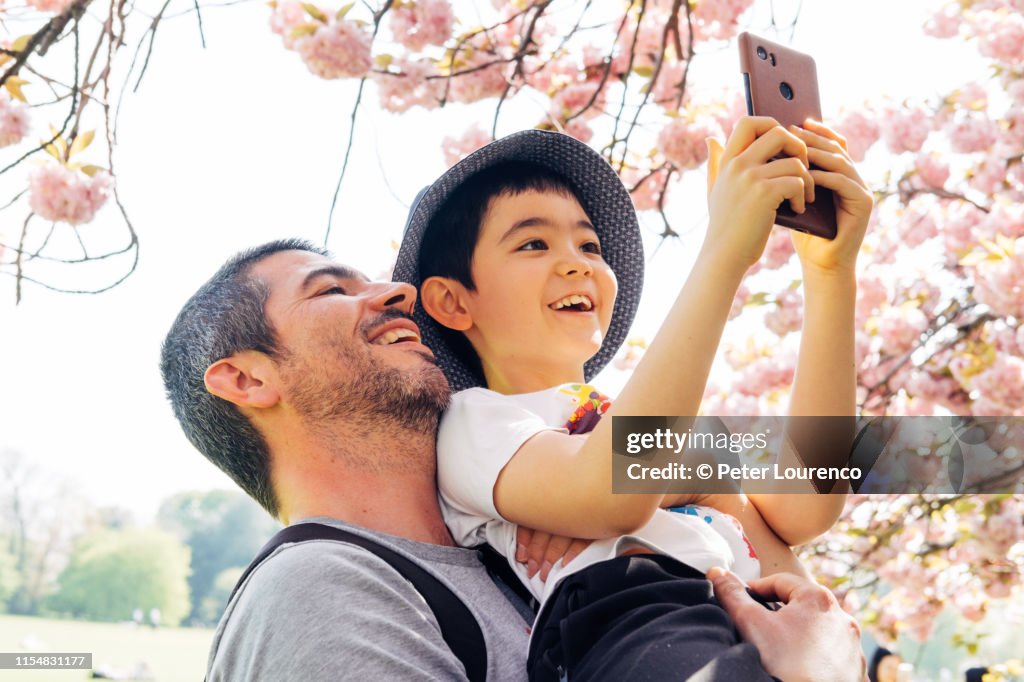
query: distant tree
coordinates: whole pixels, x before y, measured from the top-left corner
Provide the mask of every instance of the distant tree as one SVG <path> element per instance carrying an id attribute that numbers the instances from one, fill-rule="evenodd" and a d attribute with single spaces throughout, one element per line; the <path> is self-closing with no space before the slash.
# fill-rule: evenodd
<path id="1" fill-rule="evenodd" d="M 19 587 L 21 582 L 20 577 L 17 571 L 15 558 L 5 548 L 6 545 L 5 538 L 0 537 L 0 612 L 5 612 L 7 603 Z"/>
<path id="2" fill-rule="evenodd" d="M 226 606 L 232 590 L 240 577 L 244 569 L 240 566 L 223 570 L 216 577 L 210 590 L 203 599 L 195 615 L 201 622 L 213 623 L 219 620 Z"/>
<path id="3" fill-rule="evenodd" d="M 185 492 L 174 495 L 163 502 L 157 514 L 157 524 L 178 536 L 191 549 L 192 571 L 189 581 L 191 597 L 191 619 L 206 623 L 213 622 L 219 617 L 220 608 L 212 608 L 217 613 L 213 619 L 206 616 L 211 610 L 204 607 L 205 600 L 213 595 L 217 579 L 226 569 L 245 567 L 258 550 L 280 526 L 247 496 L 236 491 L 215 490 Z"/>
<path id="4" fill-rule="evenodd" d="M 59 613 L 101 621 L 116 621 L 130 619 L 133 609 L 140 607 L 147 611 L 154 607 L 160 610 L 163 624 L 176 625 L 188 614 L 190 607 L 187 579 L 189 571 L 189 550 L 177 538 L 159 529 L 137 529 L 133 530 L 101 530 L 91 533 L 80 542 L 67 567 L 59 578 L 59 591 L 49 600 L 49 606 Z"/>
<path id="5" fill-rule="evenodd" d="M 0 609 L 19 614 L 36 614 L 45 598 L 56 590 L 56 579 L 66 564 L 76 541 L 91 522 L 90 506 L 76 492 L 70 482 L 58 474 L 45 472 L 20 452 L 2 449 L 0 456 L 0 552 L 9 555 L 19 588 L 6 594 L 0 586 Z"/>

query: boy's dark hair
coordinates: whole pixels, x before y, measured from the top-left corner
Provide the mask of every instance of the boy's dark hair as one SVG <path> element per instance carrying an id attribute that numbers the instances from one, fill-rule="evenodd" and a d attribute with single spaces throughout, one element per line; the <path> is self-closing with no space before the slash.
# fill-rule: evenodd
<path id="1" fill-rule="evenodd" d="M 543 164 L 517 160 L 501 162 L 484 169 L 472 176 L 455 189 L 436 212 L 423 235 L 420 248 L 418 266 L 421 282 L 432 276 L 452 278 L 472 291 L 476 290 L 471 270 L 473 256 L 483 219 L 493 200 L 500 196 L 513 196 L 529 191 L 550 192 L 573 197 L 583 206 L 580 193 L 567 178 Z M 463 333 L 438 325 L 442 338 L 469 368 L 483 375 L 479 357 Z"/>
<path id="2" fill-rule="evenodd" d="M 187 301 L 171 327 L 161 349 L 161 371 L 168 398 L 187 437 L 197 449 L 227 474 L 248 494 L 276 518 L 278 511 L 277 501 L 269 479 L 269 453 L 264 437 L 235 405 L 208 392 L 204 383 L 205 372 L 214 362 L 245 350 L 257 350 L 272 356 L 280 355 L 275 331 L 266 319 L 264 308 L 270 291 L 266 283 L 249 275 L 251 268 L 266 257 L 282 251 L 299 250 L 326 256 L 327 252 L 304 240 L 289 239 L 275 241 L 241 252 L 230 259 Z"/>

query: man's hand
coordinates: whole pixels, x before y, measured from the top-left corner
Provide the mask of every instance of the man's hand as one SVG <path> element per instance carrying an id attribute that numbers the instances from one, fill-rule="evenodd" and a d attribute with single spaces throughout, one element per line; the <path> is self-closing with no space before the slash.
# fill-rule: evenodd
<path id="1" fill-rule="evenodd" d="M 860 628 L 854 619 L 842 610 L 832 593 L 812 581 L 787 573 L 781 573 L 750 582 L 750 587 L 755 593 L 767 599 L 785 603 L 778 611 L 768 610 L 747 593 L 742 582 L 733 574 L 716 567 L 709 570 L 706 576 L 712 581 L 717 599 L 735 622 L 742 639 L 755 645 L 767 672 L 786 682 L 825 680 L 837 682 L 861 682 L 865 679 L 866 663 L 860 644 Z"/>
<path id="2" fill-rule="evenodd" d="M 549 533 L 520 526 L 517 529 L 517 542 L 516 561 L 527 564 L 528 576 L 532 578 L 539 570 L 541 581 L 546 581 L 552 567 L 561 559 L 563 566 L 570 562 L 581 552 L 591 544 L 592 540 L 579 539 L 553 535 Z"/>

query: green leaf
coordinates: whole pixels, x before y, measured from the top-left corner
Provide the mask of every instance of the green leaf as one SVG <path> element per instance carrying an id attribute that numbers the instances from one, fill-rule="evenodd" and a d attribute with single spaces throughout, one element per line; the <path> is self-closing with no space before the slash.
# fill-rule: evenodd
<path id="1" fill-rule="evenodd" d="M 76 136 L 70 148 L 69 156 L 72 156 L 86 149 L 92 142 L 95 135 L 95 131 L 87 131 Z"/>
<path id="2" fill-rule="evenodd" d="M 354 6 L 355 2 L 351 2 L 341 7 L 338 11 L 335 16 L 336 20 L 341 21 Z"/>
<path id="3" fill-rule="evenodd" d="M 297 39 L 301 37 L 312 35 L 320 28 L 315 24 L 302 24 L 295 27 L 290 31 L 289 36 L 290 39 Z"/>
<path id="4" fill-rule="evenodd" d="M 102 167 L 94 165 L 86 165 L 81 167 L 81 171 L 87 175 L 87 176 L 92 177 L 97 173 L 101 171 L 105 171 L 106 169 Z"/>
<path id="5" fill-rule="evenodd" d="M 302 3 L 303 10 L 313 18 L 325 24 L 329 21 L 328 17 L 317 7 L 311 3 Z"/>
<path id="6" fill-rule="evenodd" d="M 5 81 L 4 85 L 11 97 L 22 102 L 27 102 L 27 101 L 21 90 L 21 86 L 29 82 L 16 76 L 11 76 Z"/>

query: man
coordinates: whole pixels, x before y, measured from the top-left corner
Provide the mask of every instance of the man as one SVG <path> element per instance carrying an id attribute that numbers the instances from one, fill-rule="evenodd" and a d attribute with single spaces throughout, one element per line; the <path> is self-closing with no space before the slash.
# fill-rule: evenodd
<path id="1" fill-rule="evenodd" d="M 482 566 L 475 551 L 455 547 L 440 515 L 436 494 L 434 439 L 438 416 L 448 400 L 448 385 L 410 317 L 417 293 L 409 284 L 369 282 L 364 276 L 329 259 L 324 252 L 302 241 L 288 240 L 263 245 L 232 258 L 185 305 L 164 342 L 161 369 L 175 413 L 193 444 L 281 522 L 318 521 L 367 537 L 413 560 L 445 583 L 470 610 L 485 635 L 488 680 L 524 679 L 529 623 Z M 228 605 L 214 638 L 208 680 L 327 680 L 371 677 L 389 679 L 465 679 L 465 669 L 443 640 L 437 620 L 416 589 L 383 560 L 358 547 L 340 542 L 314 541 L 280 547 L 252 573 Z M 715 576 L 717 593 L 745 639 L 760 648 L 765 670 L 782 679 L 860 680 L 864 667 L 857 627 L 825 589 L 792 576 L 770 579 L 758 590 L 789 604 L 772 613 L 749 597 L 734 576 Z"/>

